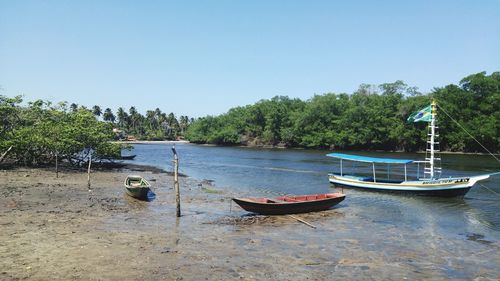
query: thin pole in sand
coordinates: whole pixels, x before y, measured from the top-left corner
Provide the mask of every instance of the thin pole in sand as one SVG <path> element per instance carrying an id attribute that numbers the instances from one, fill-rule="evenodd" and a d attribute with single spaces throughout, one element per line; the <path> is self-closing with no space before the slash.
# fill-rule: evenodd
<path id="1" fill-rule="evenodd" d="M 56 162 L 55 165 L 56 165 L 55 169 L 56 167 L 56 178 L 58 178 L 58 172 L 59 174 L 58 165 L 58 152 L 56 152 L 56 160 L 55 158 Z"/>
<path id="2" fill-rule="evenodd" d="M 88 183 L 87 181 L 88 190 L 91 191 L 91 182 L 90 178 L 91 166 L 92 158 L 90 153 L 89 157 L 88 172 L 87 170 L 88 178 Z"/>
<path id="3" fill-rule="evenodd" d="M 172 149 L 174 157 L 173 163 L 174 161 L 174 186 L 176 197 L 176 217 L 180 217 L 181 215 L 180 202 L 180 191 L 178 177 L 179 161 L 177 153 L 175 147 L 175 143 L 172 148 Z"/>

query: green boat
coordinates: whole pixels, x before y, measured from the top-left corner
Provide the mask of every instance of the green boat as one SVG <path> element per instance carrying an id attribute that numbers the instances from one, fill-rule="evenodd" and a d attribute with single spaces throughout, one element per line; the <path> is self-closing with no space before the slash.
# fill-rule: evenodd
<path id="1" fill-rule="evenodd" d="M 128 175 L 124 183 L 126 189 L 126 193 L 130 196 L 139 199 L 144 200 L 148 200 L 148 194 L 151 190 L 150 191 L 151 186 L 149 182 L 147 181 L 142 177 L 138 175 Z"/>

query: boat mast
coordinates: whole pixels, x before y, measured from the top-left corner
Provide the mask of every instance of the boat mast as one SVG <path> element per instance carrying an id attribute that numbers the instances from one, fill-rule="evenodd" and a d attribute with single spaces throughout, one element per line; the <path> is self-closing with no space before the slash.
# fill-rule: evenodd
<path id="1" fill-rule="evenodd" d="M 429 139 L 427 142 L 429 147 L 426 149 L 426 155 L 428 151 L 429 153 L 429 157 L 426 156 L 425 161 L 429 166 L 424 168 L 424 174 L 428 174 L 430 179 L 435 178 L 435 160 L 441 160 L 435 157 L 435 153 L 439 151 L 435 149 L 435 145 L 440 143 L 435 141 L 436 137 L 436 108 L 437 110 L 436 102 L 433 100 L 431 104 L 431 121 L 429 124 Z"/>

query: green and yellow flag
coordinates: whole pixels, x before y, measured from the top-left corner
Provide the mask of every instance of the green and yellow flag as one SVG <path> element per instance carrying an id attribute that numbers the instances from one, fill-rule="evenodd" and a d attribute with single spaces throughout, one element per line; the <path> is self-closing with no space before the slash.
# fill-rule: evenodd
<path id="1" fill-rule="evenodd" d="M 414 113 L 408 117 L 407 122 L 430 122 L 432 117 L 431 113 L 432 111 L 432 106 L 430 105 L 426 107 L 417 112 Z"/>

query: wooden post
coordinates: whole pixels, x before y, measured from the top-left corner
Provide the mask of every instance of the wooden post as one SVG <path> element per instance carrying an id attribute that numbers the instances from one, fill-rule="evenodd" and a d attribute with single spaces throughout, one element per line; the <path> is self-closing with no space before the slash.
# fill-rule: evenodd
<path id="1" fill-rule="evenodd" d="M 90 179 L 91 165 L 92 160 L 91 155 L 90 153 L 89 157 L 88 172 L 88 190 L 91 191 L 91 183 Z"/>
<path id="2" fill-rule="evenodd" d="M 179 161 L 177 153 L 175 147 L 175 143 L 172 148 L 173 154 L 174 154 L 174 158 L 173 163 L 174 161 L 174 186 L 176 197 L 176 217 L 180 217 L 181 215 L 180 202 L 180 191 L 178 177 Z"/>
<path id="3" fill-rule="evenodd" d="M 56 164 L 55 162 L 56 166 L 55 169 L 56 167 L 56 178 L 58 178 L 58 171 L 59 173 L 58 168 L 58 152 L 56 152 Z"/>

